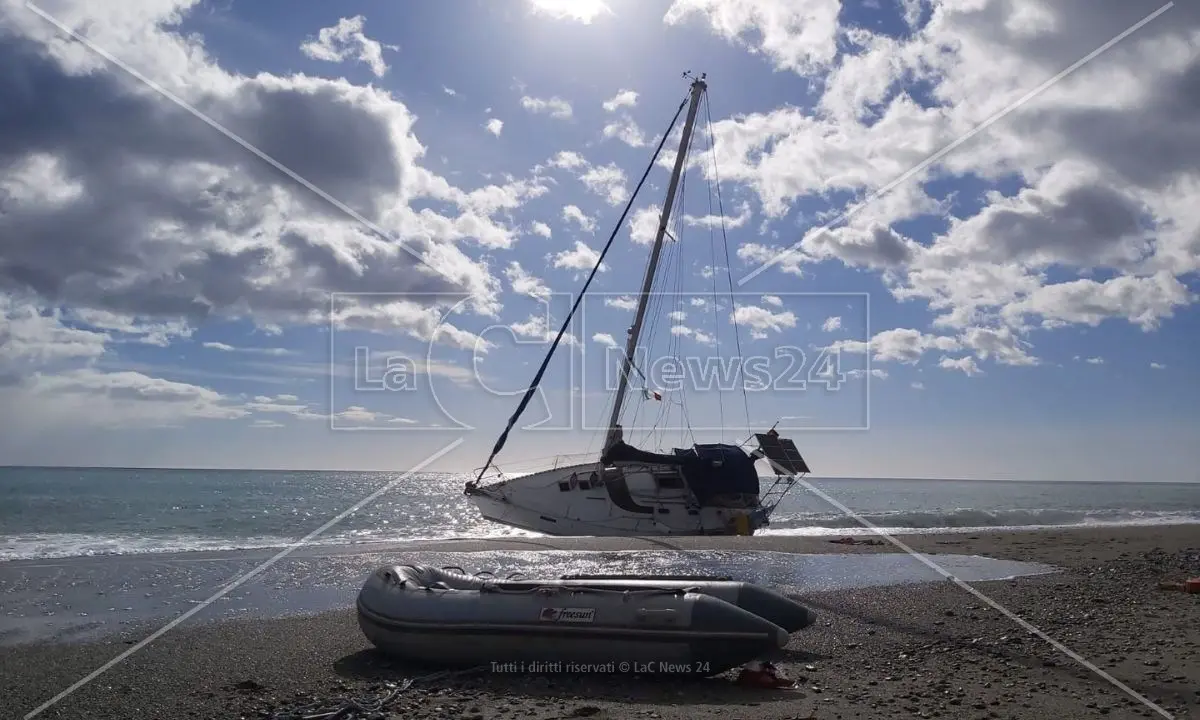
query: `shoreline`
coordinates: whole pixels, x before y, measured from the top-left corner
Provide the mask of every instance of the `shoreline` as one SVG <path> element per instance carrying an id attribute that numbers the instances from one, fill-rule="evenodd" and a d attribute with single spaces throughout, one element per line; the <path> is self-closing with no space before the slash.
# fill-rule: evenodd
<path id="1" fill-rule="evenodd" d="M 389 710 L 397 718 L 473 717 L 542 720 L 565 717 L 754 718 L 1018 718 L 1160 717 L 950 582 L 935 582 L 794 595 L 818 614 L 818 624 L 795 635 L 780 668 L 803 683 L 797 691 L 761 691 L 735 687 L 725 676 L 698 682 L 601 677 L 485 675 L 460 677 L 408 689 Z M 918 552 L 974 555 L 1054 565 L 1062 572 L 970 584 L 1180 718 L 1200 717 L 1200 596 L 1158 590 L 1157 582 L 1200 575 L 1200 532 L 1195 525 L 1154 525 L 896 536 Z M 358 629 L 350 593 L 342 610 L 276 619 L 204 620 L 206 611 L 155 641 L 39 717 L 270 717 L 271 712 L 346 695 L 367 698 L 383 690 L 381 683 L 423 674 L 434 669 L 400 667 L 374 651 Z M 41 642 L 0 648 L 0 689 L 12 710 L 26 713 L 157 629 L 129 626 L 117 634 L 89 642 Z M 392 552 L 538 550 L 718 550 L 837 554 L 898 552 L 893 545 L 838 545 L 823 536 L 758 536 L 660 539 L 528 538 L 435 542 L 391 546 Z M 156 562 L 147 556 L 122 556 L 132 562 Z M 364 553 L 359 545 L 331 555 Z"/>
<path id="2" fill-rule="evenodd" d="M 877 532 L 859 525 L 842 528 L 822 528 L 822 534 L 761 534 L 753 536 L 597 537 L 553 536 L 499 536 L 370 540 L 351 543 L 315 541 L 298 547 L 292 552 L 307 556 L 332 556 L 395 552 L 465 552 L 541 550 L 576 551 L 580 552 L 658 549 L 685 551 L 710 550 L 749 550 L 790 553 L 845 552 L 902 552 L 891 542 L 882 550 L 872 546 L 837 545 L 830 540 L 848 536 L 859 538 L 879 537 Z M 967 537 L 971 543 L 988 543 L 984 537 L 1038 535 L 1064 533 L 1082 537 L 1090 534 L 1100 538 L 1141 537 L 1179 528 L 1193 528 L 1200 538 L 1200 520 L 1193 522 L 1146 522 L 1142 523 L 964 527 L 960 528 L 906 528 L 880 527 L 882 531 L 921 552 L 921 546 L 936 551 L 931 545 L 953 545 Z M 268 558 L 292 543 L 193 549 L 178 549 L 137 552 L 100 552 L 88 554 L 0 558 L 0 568 L 97 562 L 155 562 L 175 560 L 202 561 L 235 556 Z"/>

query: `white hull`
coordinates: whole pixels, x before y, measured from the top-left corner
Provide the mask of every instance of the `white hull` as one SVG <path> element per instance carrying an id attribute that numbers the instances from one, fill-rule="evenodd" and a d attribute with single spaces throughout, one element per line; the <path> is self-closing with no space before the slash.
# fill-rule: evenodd
<path id="1" fill-rule="evenodd" d="M 600 468 L 596 462 L 556 468 L 482 487 L 467 494 L 484 518 L 505 525 L 550 535 L 575 536 L 748 535 L 766 522 L 766 512 L 760 508 L 696 507 L 676 467 L 638 463 L 616 463 L 620 476 L 591 485 Z"/>

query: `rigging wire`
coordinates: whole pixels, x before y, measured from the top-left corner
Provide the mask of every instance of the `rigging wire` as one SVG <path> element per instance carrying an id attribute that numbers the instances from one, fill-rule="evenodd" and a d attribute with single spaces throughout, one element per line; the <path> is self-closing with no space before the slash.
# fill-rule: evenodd
<path id="1" fill-rule="evenodd" d="M 744 360 L 740 343 L 740 329 L 736 319 L 736 311 L 732 275 L 729 265 L 729 251 L 724 209 L 720 188 L 720 180 L 715 145 L 715 137 L 711 115 L 711 109 L 706 89 L 703 96 L 709 139 L 709 147 L 712 158 L 714 184 L 716 191 L 729 287 L 729 295 L 731 303 L 731 319 L 734 326 L 735 340 L 739 357 L 738 376 L 741 381 L 742 394 L 748 432 L 752 432 L 747 390 L 744 373 Z"/>
<path id="2" fill-rule="evenodd" d="M 676 309 L 682 313 L 683 283 L 684 270 L 683 251 L 683 238 L 684 216 L 683 208 L 681 205 L 676 237 L 680 246 L 680 260 L 676 267 L 674 291 L 673 297 L 676 298 Z M 691 431 L 690 421 L 687 411 L 686 399 L 687 393 L 682 391 L 679 395 L 680 419 L 679 431 L 681 448 L 686 444 L 686 433 Z M 672 355 L 678 362 L 681 336 L 675 333 L 673 327 L 670 339 Z"/>
<path id="3" fill-rule="evenodd" d="M 663 303 L 668 294 L 663 287 L 669 275 L 670 263 L 676 261 L 675 287 L 677 292 L 681 284 L 683 265 L 683 244 L 681 239 L 683 234 L 687 177 L 686 168 L 680 175 L 680 189 L 672 208 L 675 225 L 672 245 L 667 245 L 664 264 L 668 272 L 661 273 L 652 280 L 652 295 L 649 307 L 653 308 L 646 347 L 652 347 L 663 315 L 662 311 Z M 657 432 L 658 439 L 653 443 L 660 446 L 664 431 L 662 424 L 669 416 L 674 403 L 669 395 L 666 401 L 660 400 L 656 417 L 642 439 L 643 443 L 651 441 Z M 678 360 L 678 336 L 671 330 L 668 342 L 668 356 Z M 689 165 L 695 140 L 694 134 L 684 152 L 684 169 Z M 686 393 L 680 392 L 681 423 L 687 424 L 690 432 L 690 423 L 686 415 L 686 407 L 682 400 Z M 636 407 L 637 414 L 648 400 L 645 394 Z"/>
<path id="4" fill-rule="evenodd" d="M 717 269 L 718 263 L 716 253 L 715 230 L 710 220 L 709 225 L 710 259 L 711 295 L 713 306 L 714 334 L 714 344 L 720 349 L 720 313 L 717 300 Z M 720 435 L 720 440 L 724 443 L 724 401 L 723 394 L 720 390 L 720 376 L 718 376 L 718 407 Z M 714 216 L 712 180 L 708 181 L 708 195 L 709 217 Z M 725 271 L 729 272 L 727 259 Z M 742 362 L 739 351 L 738 363 Z M 701 99 L 707 105 L 706 97 Z"/>
<path id="5" fill-rule="evenodd" d="M 694 444 L 695 438 L 687 410 L 686 399 L 687 393 L 682 391 L 679 395 L 680 399 L 680 434 L 681 444 L 685 444 L 684 427 Z M 679 239 L 683 237 L 686 216 L 683 197 L 681 193 L 680 203 L 677 218 L 676 235 Z M 682 287 L 684 264 L 682 258 L 682 240 L 679 241 L 681 258 L 678 265 L 675 280 L 676 297 L 682 297 Z M 673 356 L 678 362 L 681 336 L 672 333 L 673 349 Z M 687 149 L 687 154 L 685 158 L 685 168 L 690 164 L 695 141 L 695 135 Z M 686 173 L 682 179 L 686 182 Z"/>
<path id="6" fill-rule="evenodd" d="M 657 147 L 651 160 L 634 190 L 619 219 L 582 288 L 528 389 L 494 446 L 486 462 L 471 485 L 477 485 L 498 454 L 506 443 L 509 433 L 526 408 L 537 389 L 554 353 L 562 340 L 589 287 L 596 275 L 631 209 L 636 198 L 656 163 L 659 155 L 669 136 L 690 98 L 691 92 L 688 97 L 682 101 Z"/>

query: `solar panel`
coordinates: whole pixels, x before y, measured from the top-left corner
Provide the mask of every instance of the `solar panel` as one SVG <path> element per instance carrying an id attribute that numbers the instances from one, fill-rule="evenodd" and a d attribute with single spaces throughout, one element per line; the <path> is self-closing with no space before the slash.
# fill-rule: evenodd
<path id="1" fill-rule="evenodd" d="M 771 461 L 777 475 L 790 474 L 805 474 L 810 472 L 809 468 L 792 440 L 780 437 L 773 433 L 761 433 L 756 435 L 759 446 L 766 458 Z"/>

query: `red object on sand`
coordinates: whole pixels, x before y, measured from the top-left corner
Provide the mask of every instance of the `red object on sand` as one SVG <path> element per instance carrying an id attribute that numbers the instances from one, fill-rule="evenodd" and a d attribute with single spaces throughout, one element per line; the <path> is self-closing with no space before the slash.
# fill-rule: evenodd
<path id="1" fill-rule="evenodd" d="M 1187 580 L 1184 584 L 1185 591 L 1189 593 L 1200 593 L 1200 577 L 1195 577 Z"/>
<path id="2" fill-rule="evenodd" d="M 787 689 L 795 687 L 795 682 L 782 674 L 770 663 L 761 663 L 760 667 L 747 667 L 742 669 L 735 682 L 740 686 L 770 689 Z"/>

